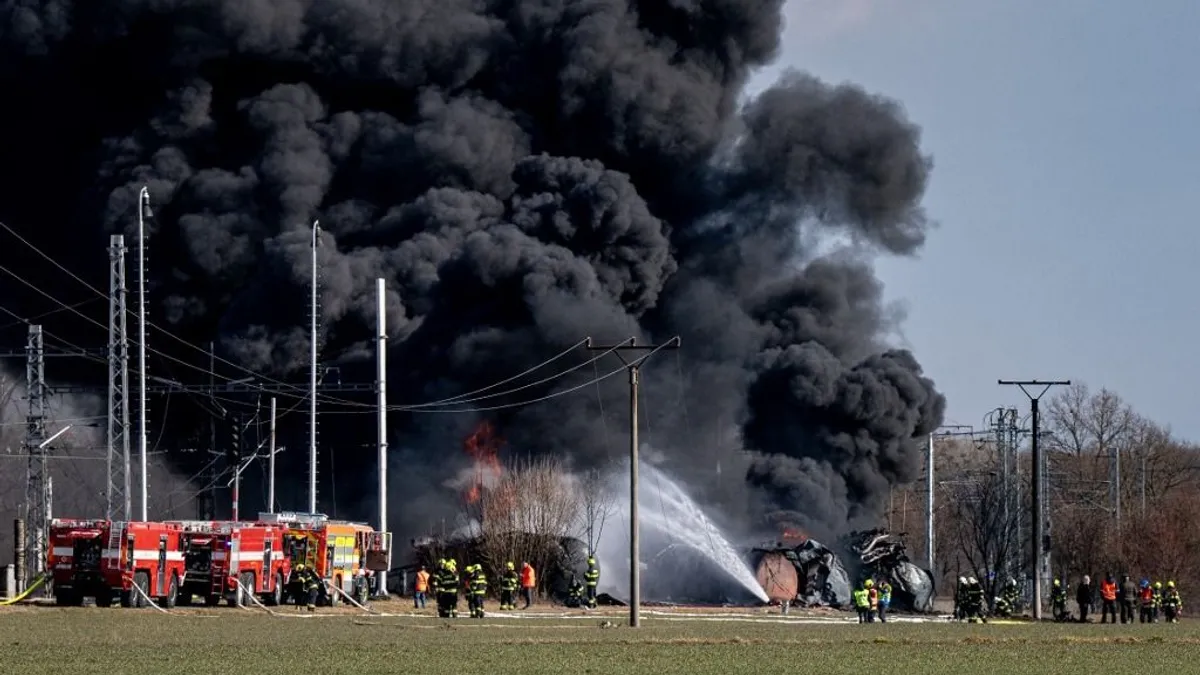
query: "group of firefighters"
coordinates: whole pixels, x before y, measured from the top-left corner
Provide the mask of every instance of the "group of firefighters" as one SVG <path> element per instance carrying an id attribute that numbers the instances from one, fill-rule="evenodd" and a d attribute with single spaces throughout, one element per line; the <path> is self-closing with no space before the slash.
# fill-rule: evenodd
<path id="1" fill-rule="evenodd" d="M 858 623 L 874 623 L 877 617 L 881 623 L 886 623 L 887 611 L 891 604 L 892 586 L 886 578 L 881 579 L 877 585 L 873 579 L 868 578 L 859 585 L 852 593 L 852 600 L 858 615 Z"/>
<path id="2" fill-rule="evenodd" d="M 1121 623 L 1135 623 L 1135 612 L 1139 623 L 1157 623 L 1161 615 L 1166 622 L 1176 623 L 1183 610 L 1182 598 L 1174 581 L 1167 581 L 1165 585 L 1160 581 L 1154 581 L 1144 578 L 1135 584 L 1128 575 L 1124 575 L 1119 585 L 1110 573 L 1099 585 L 1099 597 L 1102 610 L 1101 623 L 1117 623 L 1119 614 Z M 1096 592 L 1089 576 L 1084 575 L 1076 588 L 1076 601 L 1079 622 L 1086 622 L 1089 612 L 1096 604 Z M 1067 589 L 1059 579 L 1054 579 L 1051 600 L 1054 618 L 1059 621 L 1069 621 L 1073 618 L 1067 608 Z"/>
<path id="3" fill-rule="evenodd" d="M 460 591 L 466 596 L 471 618 L 485 617 L 485 600 L 488 594 L 489 582 L 481 564 L 470 564 L 463 568 L 463 574 L 460 579 L 457 560 L 450 558 L 438 559 L 436 569 L 431 575 L 423 565 L 418 571 L 414 588 L 414 608 L 424 609 L 428 593 L 436 598 L 438 616 L 444 618 L 457 618 Z M 499 585 L 500 610 L 516 610 L 518 588 L 524 604 L 520 609 L 528 609 L 532 604 L 538 576 L 529 562 L 523 562 L 519 574 L 514 563 L 507 561 Z M 572 577 L 567 605 L 595 608 L 597 603 L 597 590 L 600 574 L 595 557 L 589 556 L 583 584 Z"/>
<path id="4" fill-rule="evenodd" d="M 1122 623 L 1158 623 L 1160 614 L 1166 622 L 1176 623 L 1183 610 L 1182 599 L 1174 581 L 1161 582 L 1142 579 L 1137 584 L 1126 574 L 1119 583 L 1109 573 L 1099 585 L 1098 593 L 1102 611 L 1101 623 Z M 1074 621 L 1087 622 L 1089 612 L 1096 606 L 1097 593 L 1089 576 L 1084 575 L 1076 588 L 1075 598 L 1079 616 L 1074 618 L 1068 608 L 1068 587 L 1059 579 L 1054 579 L 1050 596 L 1053 619 L 1060 622 Z M 986 603 L 984 587 L 975 577 L 959 577 L 955 598 L 954 618 L 959 621 L 986 622 Z M 995 599 L 993 615 L 1005 617 L 1015 614 L 1020 602 L 1020 594 L 1015 579 L 1009 578 Z"/>
<path id="5" fill-rule="evenodd" d="M 297 606 L 304 604 L 309 612 L 314 611 L 324 582 L 312 567 L 299 563 L 292 567 L 287 586 L 288 596 L 292 598 Z M 354 578 L 350 597 L 356 602 L 361 605 L 367 602 L 370 591 L 370 583 L 367 570 L 360 568 Z"/>

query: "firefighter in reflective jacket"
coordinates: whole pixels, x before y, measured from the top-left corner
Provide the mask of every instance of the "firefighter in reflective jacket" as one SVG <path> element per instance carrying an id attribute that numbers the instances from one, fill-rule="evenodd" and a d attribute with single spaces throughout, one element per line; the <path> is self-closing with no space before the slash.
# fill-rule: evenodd
<path id="1" fill-rule="evenodd" d="M 1055 621 L 1067 621 L 1069 617 L 1066 606 L 1067 604 L 1067 596 L 1066 591 L 1062 584 L 1061 580 L 1057 578 L 1053 580 L 1053 587 L 1051 593 L 1052 615 Z"/>
<path id="2" fill-rule="evenodd" d="M 481 565 L 475 564 L 470 568 L 472 572 L 469 583 L 470 589 L 470 602 L 471 616 L 475 618 L 484 618 L 485 614 L 484 609 L 484 605 L 488 584 L 486 576 Z"/>
<path id="3" fill-rule="evenodd" d="M 1142 579 L 1139 592 L 1139 603 L 1140 607 L 1139 620 L 1140 623 L 1152 623 L 1154 620 L 1154 593 L 1148 579 Z"/>
<path id="4" fill-rule="evenodd" d="M 519 583 L 519 577 L 515 569 L 515 564 L 510 561 L 506 563 L 506 569 L 501 579 L 500 610 L 515 610 L 515 603 L 516 593 Z"/>
<path id="5" fill-rule="evenodd" d="M 597 590 L 600 574 L 595 557 L 590 556 L 587 561 L 588 567 L 585 573 L 586 591 L 586 608 L 593 609 L 597 607 Z"/>
<path id="6" fill-rule="evenodd" d="M 457 618 L 458 590 L 459 579 L 456 569 L 456 561 L 448 559 L 443 567 L 439 572 L 437 584 L 438 614 L 441 618 Z"/>
<path id="7" fill-rule="evenodd" d="M 294 589 L 297 607 L 304 599 L 308 611 L 314 612 L 320 583 L 316 573 L 303 564 L 298 564 L 292 570 L 290 581 Z"/>
<path id="8" fill-rule="evenodd" d="M 858 614 L 858 623 L 867 623 L 867 615 L 869 607 L 869 601 L 868 592 L 864 586 L 861 585 L 853 591 L 852 595 L 853 603 Z"/>
<path id="9" fill-rule="evenodd" d="M 1174 581 L 1168 581 L 1166 590 L 1163 596 L 1163 604 L 1166 621 L 1170 623 L 1177 623 L 1179 615 L 1182 609 L 1182 600 Z"/>

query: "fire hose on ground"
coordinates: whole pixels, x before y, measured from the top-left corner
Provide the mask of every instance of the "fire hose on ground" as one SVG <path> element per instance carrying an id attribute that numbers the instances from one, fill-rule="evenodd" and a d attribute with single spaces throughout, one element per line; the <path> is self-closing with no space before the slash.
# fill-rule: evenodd
<path id="1" fill-rule="evenodd" d="M 240 579 L 234 579 L 240 592 L 237 599 L 237 606 L 250 611 L 254 610 L 242 603 L 242 597 L 249 598 L 254 605 L 273 616 L 285 618 L 310 618 L 314 616 L 310 614 L 293 614 L 278 612 L 268 607 L 259 600 L 254 592 L 242 585 Z M 327 589 L 339 594 L 353 605 L 367 613 L 383 616 L 383 614 L 365 607 L 343 591 L 332 584 L 327 580 L 322 580 Z"/>
<path id="2" fill-rule="evenodd" d="M 34 591 L 43 585 L 47 580 L 46 574 L 41 574 L 20 594 L 12 598 L 0 602 L 0 606 L 9 606 L 17 603 L 25 599 Z"/>

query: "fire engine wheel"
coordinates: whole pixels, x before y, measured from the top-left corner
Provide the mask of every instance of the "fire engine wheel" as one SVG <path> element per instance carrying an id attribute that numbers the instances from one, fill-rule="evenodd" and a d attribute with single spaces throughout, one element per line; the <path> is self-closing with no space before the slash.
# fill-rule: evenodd
<path id="1" fill-rule="evenodd" d="M 170 580 L 166 596 L 163 602 L 163 606 L 168 609 L 172 609 L 176 607 L 179 597 L 179 584 L 178 575 L 172 574 L 171 580 Z"/>
<path id="2" fill-rule="evenodd" d="M 237 593 L 241 605 L 246 606 L 253 606 L 253 591 L 255 587 L 255 576 L 253 572 L 244 572 L 239 577 L 239 587 Z"/>
<path id="3" fill-rule="evenodd" d="M 264 597 L 265 603 L 270 606 L 278 606 L 283 604 L 283 595 L 284 581 L 281 573 L 276 573 L 272 590 Z"/>
<path id="4" fill-rule="evenodd" d="M 148 598 L 150 591 L 150 581 L 148 572 L 141 571 L 134 574 L 133 583 L 141 592 L 131 591 L 135 597 L 132 599 L 135 607 L 142 608 L 149 607 Z"/>

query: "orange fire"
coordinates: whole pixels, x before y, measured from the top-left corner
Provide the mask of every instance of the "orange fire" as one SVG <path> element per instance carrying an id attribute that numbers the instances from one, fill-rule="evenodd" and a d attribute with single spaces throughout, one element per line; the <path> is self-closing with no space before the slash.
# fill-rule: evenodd
<path id="1" fill-rule="evenodd" d="M 803 542 L 808 539 L 807 535 L 800 529 L 788 527 L 783 530 L 781 537 L 782 540 L 787 541 L 794 541 Z"/>
<path id="2" fill-rule="evenodd" d="M 474 480 L 464 495 L 467 503 L 472 504 L 477 503 L 481 497 L 487 478 L 493 480 L 501 474 L 502 468 L 498 457 L 498 453 L 503 444 L 503 440 L 497 435 L 494 428 L 490 422 L 483 420 L 464 441 L 464 447 L 467 453 L 472 457 L 474 464 Z"/>

